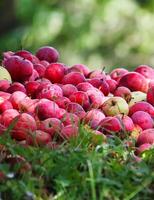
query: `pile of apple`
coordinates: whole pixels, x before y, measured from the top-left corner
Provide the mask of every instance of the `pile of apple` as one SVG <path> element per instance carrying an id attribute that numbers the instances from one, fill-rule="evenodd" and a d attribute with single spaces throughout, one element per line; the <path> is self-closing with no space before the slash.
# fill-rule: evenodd
<path id="1" fill-rule="evenodd" d="M 98 70 L 90 71 L 86 65 L 78 64 L 70 67 L 62 63 L 58 62 L 59 54 L 57 50 L 52 47 L 46 46 L 39 49 L 34 56 L 30 51 L 22 50 L 15 52 L 8 51 L 3 53 L 4 57 L 0 69 L 0 135 L 6 134 L 6 130 L 10 129 L 9 133 L 12 139 L 27 145 L 45 145 L 52 146 L 54 141 L 56 145 L 67 139 L 68 140 L 73 137 L 77 137 L 79 133 L 79 125 L 82 123 L 89 126 L 93 131 L 93 135 L 102 135 L 102 142 L 105 138 L 117 136 L 122 139 L 129 138 L 134 138 L 136 147 L 135 153 L 138 155 L 145 150 L 151 148 L 154 143 L 154 69 L 146 65 L 139 65 L 133 72 L 129 72 L 127 69 L 121 68 L 114 69 L 111 73 L 106 73 L 102 70 Z"/>

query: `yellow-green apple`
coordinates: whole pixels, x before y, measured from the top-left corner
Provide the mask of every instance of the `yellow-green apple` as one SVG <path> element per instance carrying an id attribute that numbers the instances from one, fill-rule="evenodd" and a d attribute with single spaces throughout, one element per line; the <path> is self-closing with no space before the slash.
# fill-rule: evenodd
<path id="1" fill-rule="evenodd" d="M 128 115 L 129 111 L 129 108 L 127 102 L 121 97 L 111 97 L 103 103 L 101 107 L 102 111 L 104 112 L 106 116 L 114 116 L 119 114 L 123 114 Z"/>

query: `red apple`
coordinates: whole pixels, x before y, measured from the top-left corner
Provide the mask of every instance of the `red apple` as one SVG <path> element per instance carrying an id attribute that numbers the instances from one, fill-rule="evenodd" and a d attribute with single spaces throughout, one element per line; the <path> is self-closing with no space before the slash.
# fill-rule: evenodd
<path id="1" fill-rule="evenodd" d="M 45 46 L 40 48 L 39 48 L 37 52 L 36 51 L 36 55 L 39 59 L 40 60 L 44 60 L 50 62 L 48 63 L 53 63 L 58 61 L 59 57 L 59 53 L 58 52 L 55 48 L 49 46 Z"/>
<path id="2" fill-rule="evenodd" d="M 128 70 L 123 68 L 115 68 L 117 69 L 113 69 L 110 74 L 111 78 L 118 82 L 123 75 L 128 73 Z"/>
<path id="3" fill-rule="evenodd" d="M 64 76 L 65 71 L 64 64 L 60 63 L 53 63 L 49 65 L 48 65 L 45 72 L 45 76 L 44 77 L 48 79 L 53 83 L 61 83 L 62 80 Z"/>
<path id="4" fill-rule="evenodd" d="M 134 113 L 131 117 L 134 123 L 139 125 L 143 130 L 153 128 L 153 121 L 150 115 L 147 113 L 143 111 L 138 111 Z"/>
<path id="5" fill-rule="evenodd" d="M 135 70 L 135 72 L 137 72 L 143 75 L 145 78 L 150 79 L 154 79 L 154 69 L 151 67 L 147 65 L 139 65 Z"/>
<path id="6" fill-rule="evenodd" d="M 139 136 L 137 140 L 137 146 L 139 146 L 146 143 L 153 144 L 154 144 L 154 129 L 146 129 L 148 130 L 144 130 Z"/>
<path id="7" fill-rule="evenodd" d="M 63 95 L 66 97 L 68 97 L 72 94 L 78 91 L 78 90 L 74 85 L 70 84 L 65 84 L 67 85 L 62 85 L 62 88 L 61 86 L 63 93 Z"/>
<path id="8" fill-rule="evenodd" d="M 138 102 L 136 103 L 129 108 L 129 115 L 132 116 L 135 112 L 139 111 L 143 111 L 149 113 L 151 116 L 152 117 L 154 118 L 154 107 L 150 104 L 147 102 Z"/>
<path id="9" fill-rule="evenodd" d="M 148 90 L 148 82 L 146 78 L 142 75 L 136 72 L 128 72 L 127 74 L 123 75 L 119 81 L 119 86 L 124 86 L 128 88 L 132 91 L 138 91 L 145 92 L 145 94 Z"/>
<path id="10" fill-rule="evenodd" d="M 80 83 L 85 82 L 85 78 L 84 75 L 78 72 L 71 72 L 67 74 L 63 77 L 63 79 L 61 83 L 65 85 L 66 84 L 72 84 L 76 86 L 77 85 Z"/>

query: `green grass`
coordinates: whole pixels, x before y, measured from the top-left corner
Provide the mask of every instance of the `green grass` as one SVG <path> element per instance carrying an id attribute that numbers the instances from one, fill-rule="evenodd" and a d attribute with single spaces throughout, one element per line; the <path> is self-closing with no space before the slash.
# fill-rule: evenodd
<path id="1" fill-rule="evenodd" d="M 53 150 L 45 147 L 31 147 L 27 148 L 16 144 L 9 136 L 9 131 L 0 137 L 0 144 L 5 144 L 5 145 L 12 155 L 20 155 L 25 157 L 26 161 L 31 164 L 31 169 L 23 173 L 19 173 L 20 165 L 19 163 L 10 168 L 10 165 L 3 161 L 1 153 L 0 171 L 4 172 L 6 176 L 5 180 L 1 180 L 0 185 L 0 197 L 4 200 L 29 200 L 33 199 L 40 200 L 106 200 L 128 200 L 132 199 L 136 200 L 145 199 L 143 200 L 153 199 L 154 193 L 154 173 L 153 169 L 154 165 L 154 150 L 149 150 L 142 155 L 143 159 L 142 162 L 135 162 L 131 148 L 130 149 L 125 146 L 123 141 L 116 137 L 113 139 L 108 139 L 107 143 L 102 143 L 100 136 L 94 137 L 90 130 L 82 126 L 81 125 L 79 137 L 68 142 L 67 141 L 62 144 L 56 149 Z"/>

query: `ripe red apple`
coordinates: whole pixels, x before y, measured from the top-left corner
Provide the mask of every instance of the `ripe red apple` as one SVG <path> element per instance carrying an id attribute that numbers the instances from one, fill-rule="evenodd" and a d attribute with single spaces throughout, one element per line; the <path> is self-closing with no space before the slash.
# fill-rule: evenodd
<path id="1" fill-rule="evenodd" d="M 13 81 L 19 81 L 19 82 L 23 81 L 28 80 L 31 75 L 32 75 L 33 71 L 33 64 L 28 60 L 22 58 L 18 56 L 12 56 L 6 60 L 5 61 L 4 65 L 6 69 L 7 69 L 10 74 Z"/>
<path id="2" fill-rule="evenodd" d="M 10 81 L 6 80 L 0 80 L 0 91 L 2 91 L 6 92 L 7 90 L 10 86 Z"/>
<path id="3" fill-rule="evenodd" d="M 147 102 L 154 106 L 154 86 L 151 86 L 148 91 L 147 94 Z"/>
<path id="4" fill-rule="evenodd" d="M 114 93 L 114 92 L 118 86 L 118 85 L 117 81 L 116 81 L 112 79 L 108 79 L 107 81 L 106 79 L 107 85 L 108 83 L 110 93 Z"/>
<path id="5" fill-rule="evenodd" d="M 144 130 L 139 136 L 137 140 L 137 146 L 139 146 L 143 144 L 148 143 L 153 145 L 154 143 L 154 129 L 146 129 L 148 130 Z"/>
<path id="6" fill-rule="evenodd" d="M 142 75 L 136 72 L 128 72 L 127 74 L 123 75 L 119 81 L 119 86 L 124 86 L 128 88 L 132 91 L 138 91 L 145 92 L 145 94 L 148 90 L 148 82 L 146 78 Z"/>
<path id="7" fill-rule="evenodd" d="M 143 111 L 149 113 L 151 116 L 152 117 L 154 118 L 154 108 L 150 103 L 146 102 L 138 102 L 136 103 L 129 108 L 129 115 L 132 116 L 135 112 L 139 111 Z"/>
<path id="8" fill-rule="evenodd" d="M 28 135 L 27 140 L 26 138 L 27 144 L 34 146 L 44 146 L 48 144 L 50 141 L 51 143 L 51 137 L 49 133 L 39 130 L 37 130 Z"/>
<path id="9" fill-rule="evenodd" d="M 135 72 L 137 72 L 143 75 L 145 78 L 150 79 L 154 79 L 154 69 L 151 67 L 147 65 L 139 65 L 135 70 Z"/>
<path id="10" fill-rule="evenodd" d="M 68 104 L 71 102 L 69 98 L 62 96 L 63 97 L 58 97 L 55 101 L 57 105 L 61 108 L 66 109 Z"/>
<path id="11" fill-rule="evenodd" d="M 14 109 L 19 109 L 19 104 L 23 99 L 27 97 L 26 94 L 20 91 L 15 91 L 17 92 L 12 93 L 9 100 L 12 104 Z"/>
<path id="12" fill-rule="evenodd" d="M 132 98 L 131 93 L 131 91 L 127 88 L 123 86 L 116 88 L 116 90 L 114 92 L 114 96 L 118 96 L 121 97 L 127 101 L 125 102 L 130 102 L 131 98 Z"/>
<path id="13" fill-rule="evenodd" d="M 113 69 L 110 74 L 111 78 L 118 82 L 123 75 L 128 73 L 128 70 L 123 68 L 115 68 L 117 69 Z"/>
<path id="14" fill-rule="evenodd" d="M 60 109 L 58 105 L 54 102 L 49 100 L 43 100 L 43 99 L 36 105 L 35 110 L 35 112 L 38 117 L 40 120 L 44 120 L 48 118 L 55 118 L 59 116 Z"/>
<path id="15" fill-rule="evenodd" d="M 102 111 L 104 112 L 106 116 L 114 116 L 118 114 L 123 114 L 127 115 L 129 111 L 129 108 L 127 103 L 123 98 L 119 97 L 111 97 L 103 103 L 101 107 Z"/>
<path id="16" fill-rule="evenodd" d="M 102 133 L 107 134 L 120 132 L 122 129 L 120 121 L 115 117 L 108 117 L 104 118 L 99 124 L 100 129 L 99 127 L 99 129 Z"/>
<path id="17" fill-rule="evenodd" d="M 76 92 L 71 95 L 70 94 L 70 98 L 69 96 L 70 101 L 80 104 L 84 109 L 88 109 L 90 105 L 89 98 L 87 94 L 84 92 L 82 91 L 78 91 Z"/>
<path id="18" fill-rule="evenodd" d="M 93 89 L 94 88 L 91 84 L 87 82 L 82 82 L 84 83 L 79 83 L 76 87 L 79 91 L 83 91 L 86 92 L 90 89 Z"/>
<path id="19" fill-rule="evenodd" d="M 138 155 L 139 155 L 145 151 L 151 149 L 152 147 L 152 145 L 148 143 L 146 143 L 141 145 L 136 149 L 135 154 Z"/>
<path id="20" fill-rule="evenodd" d="M 106 78 L 106 75 L 104 71 L 100 69 L 99 70 L 95 70 L 91 71 L 88 75 L 88 78 L 93 79 L 93 78 L 104 79 Z"/>
<path id="21" fill-rule="evenodd" d="M 34 69 L 38 72 L 40 78 L 44 77 L 46 69 L 46 67 L 44 65 L 40 64 L 35 64 L 33 65 Z"/>
<path id="22" fill-rule="evenodd" d="M 25 98 L 21 101 L 20 101 L 18 105 L 20 113 L 21 112 L 26 112 L 32 115 L 34 114 L 36 106 L 38 105 L 36 104 L 40 101 L 37 99 L 31 99 L 28 97 L 26 98 Z"/>
<path id="23" fill-rule="evenodd" d="M 104 97 L 105 98 L 103 94 L 99 89 L 95 88 L 91 89 L 90 89 L 86 92 L 89 98 L 90 104 L 90 108 L 99 108 L 103 103 L 104 101 Z"/>
<path id="24" fill-rule="evenodd" d="M 76 86 L 77 85 L 80 83 L 85 82 L 85 78 L 84 75 L 78 72 L 71 72 L 67 74 L 63 77 L 63 78 L 61 83 L 65 85 L 66 84 L 72 84 Z"/>
<path id="25" fill-rule="evenodd" d="M 14 82 L 14 84 L 13 82 L 7 90 L 8 93 L 13 93 L 17 91 L 22 91 L 20 92 L 26 93 L 26 90 L 24 85 L 18 82 Z"/>
<path id="26" fill-rule="evenodd" d="M 34 64 L 39 63 L 39 59 L 30 52 L 26 50 L 19 50 L 21 51 L 17 51 L 14 55 L 20 56 L 21 57 L 30 61 Z"/>
<path id="27" fill-rule="evenodd" d="M 48 118 L 48 119 L 41 121 L 38 128 L 43 131 L 48 133 L 52 136 L 50 137 L 54 137 L 55 134 L 59 134 L 61 130 L 64 126 L 63 124 L 59 119 L 55 118 Z"/>
<path id="28" fill-rule="evenodd" d="M 65 71 L 64 64 L 60 63 L 53 63 L 49 65 L 48 65 L 45 72 L 45 76 L 44 77 L 48 79 L 53 83 L 61 83 L 62 80 L 64 76 Z"/>
<path id="29" fill-rule="evenodd" d="M 63 92 L 62 89 L 57 85 L 54 84 L 45 86 L 44 87 L 41 91 L 37 93 L 36 97 L 40 99 L 43 98 L 50 99 L 48 100 L 53 100 L 53 101 L 57 99 L 58 98 L 63 96 Z M 39 91 L 39 88 L 38 89 Z"/>
<path id="30" fill-rule="evenodd" d="M 89 68 L 85 65 L 81 64 L 76 64 L 74 65 L 70 68 L 69 67 L 69 72 L 78 72 L 82 73 L 86 78 L 90 72 Z"/>
<path id="31" fill-rule="evenodd" d="M 0 98 L 2 98 L 6 100 L 8 100 L 10 97 L 12 95 L 6 92 L 0 91 Z"/>
<path id="32" fill-rule="evenodd" d="M 132 132 L 133 131 L 135 126 L 134 125 L 133 121 L 132 120 L 129 116 L 120 114 L 116 116 L 120 123 L 121 123 L 121 128 L 122 126 L 123 131 Z"/>
<path id="33" fill-rule="evenodd" d="M 14 118 L 18 116 L 19 114 L 19 112 L 17 110 L 13 109 L 10 109 L 6 110 L 2 113 L 1 118 L 1 122 L 4 126 L 9 127 L 7 126 L 11 125 L 12 122 Z"/>
<path id="34" fill-rule="evenodd" d="M 68 97 L 72 94 L 78 91 L 78 90 L 74 85 L 70 84 L 65 84 L 67 85 L 62 85 L 62 88 L 61 86 L 63 93 L 63 95 L 66 97 Z"/>
<path id="35" fill-rule="evenodd" d="M 36 92 L 38 88 L 40 85 L 40 83 L 36 81 L 30 81 L 26 83 L 25 86 L 27 95 L 31 97 L 31 98 L 35 98 L 36 94 Z"/>
<path id="36" fill-rule="evenodd" d="M 0 114 L 4 112 L 4 111 L 9 109 L 13 109 L 13 107 L 10 101 L 6 100 L 2 100 L 4 101 L 0 101 Z"/>
<path id="37" fill-rule="evenodd" d="M 26 82 L 27 84 L 27 81 L 34 81 L 40 78 L 38 73 L 34 68 L 31 76 L 30 76 Z"/>
<path id="38" fill-rule="evenodd" d="M 59 57 L 59 53 L 58 52 L 55 48 L 49 46 L 45 46 L 40 48 L 39 48 L 37 52 L 36 51 L 36 55 L 39 59 L 40 60 L 44 60 L 50 62 L 48 63 L 53 63 L 58 61 Z"/>
<path id="39" fill-rule="evenodd" d="M 68 125 L 64 127 L 63 127 L 60 134 L 62 138 L 67 139 L 71 139 L 73 137 L 77 137 L 79 133 L 78 134 L 79 131 L 77 126 L 75 125 Z"/>
<path id="40" fill-rule="evenodd" d="M 150 115 L 147 113 L 143 111 L 138 111 L 134 113 L 131 117 L 134 123 L 139 125 L 143 130 L 153 128 L 153 121 Z"/>
<path id="41" fill-rule="evenodd" d="M 67 104 L 66 109 L 68 112 L 76 114 L 80 119 L 80 120 L 83 119 L 86 114 L 86 113 L 81 105 L 77 103 L 73 103 L 71 102 Z"/>
<path id="42" fill-rule="evenodd" d="M 78 116 L 76 114 L 72 113 L 65 112 L 60 120 L 63 122 L 64 126 L 70 125 L 74 125 L 78 126 L 79 122 L 80 121 Z"/>
<path id="43" fill-rule="evenodd" d="M 91 126 L 91 128 L 96 129 L 98 128 L 99 124 L 105 117 L 105 116 L 101 110 L 97 109 L 93 109 L 89 111 L 88 111 L 85 116 L 83 120 L 84 122 L 85 123 Z"/>
<path id="44" fill-rule="evenodd" d="M 88 79 L 88 82 L 92 85 L 97 88 L 102 92 L 104 92 L 102 93 L 106 96 L 109 94 L 110 90 L 109 86 L 105 79 L 94 78 L 92 79 Z"/>
<path id="45" fill-rule="evenodd" d="M 11 134 L 12 138 L 13 138 L 20 141 L 21 140 L 26 140 L 28 135 L 30 134 L 37 129 L 37 126 L 34 118 L 30 115 L 26 113 L 23 113 L 21 114 L 17 116 L 16 115 L 15 121 L 15 125 L 11 131 Z"/>

